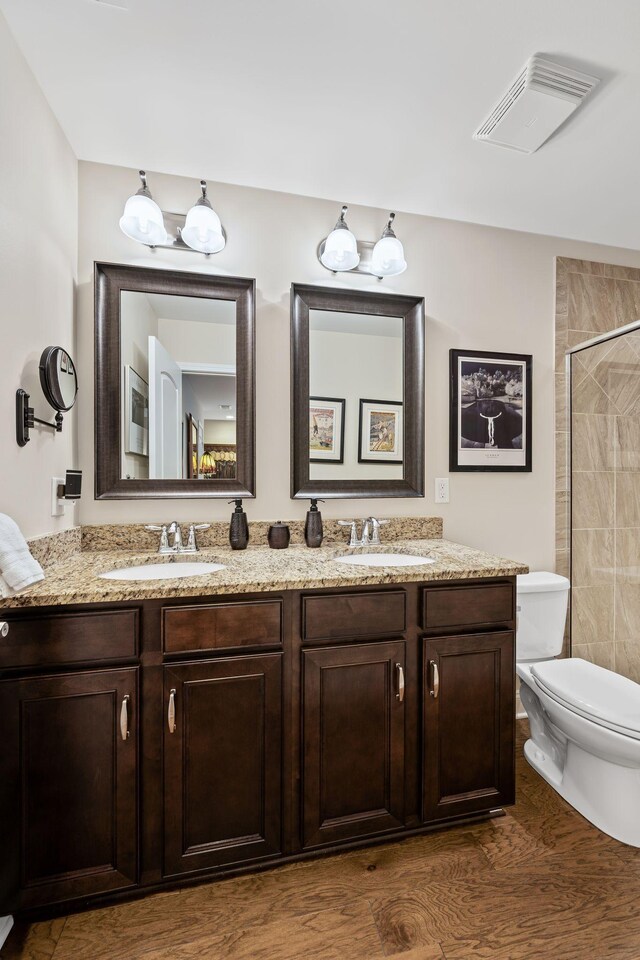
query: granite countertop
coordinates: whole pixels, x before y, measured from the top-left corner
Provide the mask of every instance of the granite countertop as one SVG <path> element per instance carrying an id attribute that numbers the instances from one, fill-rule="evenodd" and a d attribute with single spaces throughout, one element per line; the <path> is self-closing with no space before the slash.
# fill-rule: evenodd
<path id="1" fill-rule="evenodd" d="M 207 547 L 194 556 L 162 557 L 155 553 L 128 550 L 80 551 L 47 566 L 44 580 L 14 597 L 0 600 L 0 609 L 106 602 L 107 603 L 244 593 L 430 581 L 454 580 L 487 577 L 511 576 L 528 572 L 525 565 L 438 538 L 395 540 L 378 547 L 355 550 L 334 543 L 314 549 L 295 544 L 284 550 L 273 550 L 266 546 L 251 546 L 243 551 L 232 551 L 229 546 Z M 220 562 L 226 569 L 192 578 L 146 581 L 107 580 L 100 578 L 100 574 L 116 568 L 161 562 L 176 563 L 195 561 Z M 432 558 L 435 563 L 406 567 L 364 567 L 336 563 L 334 558 L 359 552 L 377 552 L 415 554 Z"/>

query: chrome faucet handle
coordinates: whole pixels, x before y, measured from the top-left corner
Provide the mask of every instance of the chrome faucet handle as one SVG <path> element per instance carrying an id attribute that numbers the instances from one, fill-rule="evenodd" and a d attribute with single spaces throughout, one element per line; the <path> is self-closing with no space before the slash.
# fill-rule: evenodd
<path id="1" fill-rule="evenodd" d="M 346 527 L 350 527 L 350 534 L 349 547 L 359 546 L 357 535 L 357 528 L 355 520 L 338 520 L 338 525 Z"/>
<path id="2" fill-rule="evenodd" d="M 199 524 L 195 524 L 191 523 L 189 527 L 187 546 L 186 547 L 185 552 L 198 552 L 199 549 L 197 544 L 196 531 L 208 529 L 210 528 L 211 524 L 207 523 Z"/>
<path id="3" fill-rule="evenodd" d="M 361 531 L 360 546 L 368 546 L 370 543 L 370 536 L 369 517 L 361 520 L 362 528 L 361 526 Z"/>
<path id="4" fill-rule="evenodd" d="M 160 553 L 170 552 L 168 541 L 168 536 L 167 525 L 154 525 L 150 524 L 144 527 L 148 531 L 161 533 L 158 551 Z"/>
<path id="5" fill-rule="evenodd" d="M 379 520 L 374 517 L 370 517 L 369 520 L 372 526 L 372 533 L 370 543 L 373 545 L 381 545 L 380 531 L 380 527 L 389 523 L 388 519 Z"/>

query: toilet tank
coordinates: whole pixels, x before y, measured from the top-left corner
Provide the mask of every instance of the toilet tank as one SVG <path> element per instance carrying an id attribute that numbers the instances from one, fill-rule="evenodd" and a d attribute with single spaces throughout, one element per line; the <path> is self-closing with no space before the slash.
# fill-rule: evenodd
<path id="1" fill-rule="evenodd" d="M 526 661 L 550 659 L 559 655 L 562 651 L 570 582 L 567 578 L 548 572 L 536 572 L 517 576 L 517 616 L 516 657 L 517 661 Z"/>

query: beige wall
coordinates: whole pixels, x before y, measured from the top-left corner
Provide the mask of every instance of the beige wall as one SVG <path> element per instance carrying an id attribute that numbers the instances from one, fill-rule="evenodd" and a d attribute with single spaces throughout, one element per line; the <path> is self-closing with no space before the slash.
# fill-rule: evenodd
<path id="1" fill-rule="evenodd" d="M 0 14 L 0 273 L 0 355 L 3 361 L 0 382 L 0 512 L 11 514 L 27 537 L 63 529 L 73 524 L 75 508 L 69 503 L 65 517 L 51 518 L 50 477 L 63 476 L 66 468 L 78 467 L 76 452 L 76 411 L 65 414 L 62 434 L 36 427 L 26 448 L 18 448 L 15 437 L 15 390 L 21 386 L 30 393 L 36 416 L 51 420 L 55 414 L 44 399 L 39 383 L 38 364 L 42 349 L 51 344 L 64 346 L 75 359 L 74 324 L 74 291 L 77 257 L 77 163 L 70 147 Z M 92 370 L 81 364 L 79 375 L 79 404 L 90 403 Z"/>
<path id="2" fill-rule="evenodd" d="M 158 319 L 147 296 L 140 292 L 123 291 L 121 295 L 121 311 L 125 320 L 121 334 L 121 427 L 123 434 L 126 429 L 126 390 L 125 367 L 130 365 L 143 380 L 148 383 L 149 353 L 148 341 L 150 336 L 158 336 Z M 134 478 L 149 478 L 148 458 L 125 452 L 123 443 L 122 462 L 122 476 Z"/>
<path id="3" fill-rule="evenodd" d="M 327 517 L 441 514 L 447 537 L 528 562 L 534 568 L 554 568 L 554 261 L 556 255 L 606 260 L 621 264 L 640 265 L 640 253 L 582 243 L 404 214 L 395 221 L 410 263 L 406 274 L 380 284 L 361 277 L 340 277 L 336 283 L 426 296 L 426 499 L 327 502 L 322 508 Z M 89 377 L 93 368 L 93 260 L 107 260 L 256 277 L 257 283 L 257 499 L 245 505 L 251 519 L 302 518 L 309 504 L 289 500 L 289 289 L 292 281 L 329 284 L 333 278 L 316 262 L 316 245 L 336 221 L 338 203 L 234 186 L 210 184 L 209 194 L 229 233 L 227 249 L 209 261 L 195 254 L 173 251 L 148 251 L 123 236 L 117 226 L 124 201 L 137 186 L 137 171 L 81 161 L 79 179 L 79 351 L 82 376 Z M 434 505 L 433 477 L 448 475 L 448 351 L 452 347 L 534 353 L 533 474 L 452 474 L 450 504 Z M 93 399 L 85 391 L 79 413 L 81 458 L 89 492 L 81 506 L 83 522 L 148 521 L 165 518 L 212 520 L 227 518 L 230 509 L 225 501 L 95 502 L 90 497 L 93 467 Z M 165 209 L 186 211 L 198 194 L 197 183 L 187 178 L 150 174 L 151 190 Z M 349 224 L 363 240 L 377 237 L 388 211 L 352 206 Z"/>

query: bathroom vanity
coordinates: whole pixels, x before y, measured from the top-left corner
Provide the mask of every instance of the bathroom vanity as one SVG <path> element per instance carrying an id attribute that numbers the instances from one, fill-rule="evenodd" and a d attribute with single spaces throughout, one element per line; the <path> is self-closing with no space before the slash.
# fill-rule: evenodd
<path id="1" fill-rule="evenodd" d="M 3 719 L 3 748 L 0 758 L 0 821 L 3 825 L 0 913 L 74 907 L 86 901 L 242 871 L 343 847 L 397 837 L 491 812 L 514 801 L 514 668 L 515 576 L 526 567 L 437 539 L 409 543 L 436 559 L 430 567 L 358 569 L 331 562 L 344 548 L 270 550 L 260 547 L 233 556 L 228 549 L 211 552 L 227 566 L 223 572 L 190 580 L 139 583 L 99 580 L 97 573 L 123 554 L 79 553 L 50 569 L 47 579 L 25 595 L 1 602 L 0 617 L 9 627 L 0 645 L 0 714 Z"/>

